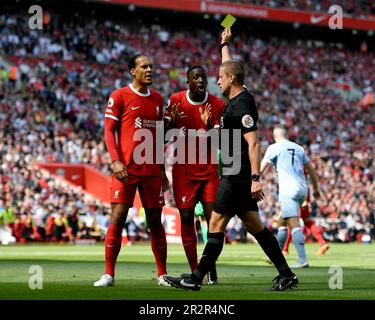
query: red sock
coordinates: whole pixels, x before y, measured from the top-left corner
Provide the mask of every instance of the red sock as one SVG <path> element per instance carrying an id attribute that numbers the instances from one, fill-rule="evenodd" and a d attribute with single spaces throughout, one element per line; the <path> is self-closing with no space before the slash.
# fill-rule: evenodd
<path id="1" fill-rule="evenodd" d="M 182 241 L 187 259 L 188 261 L 192 272 L 196 269 L 198 265 L 197 250 L 197 239 L 194 224 L 181 224 L 181 235 Z"/>
<path id="2" fill-rule="evenodd" d="M 303 233 L 304 234 L 306 243 L 311 243 L 312 241 L 310 235 L 311 237 L 311 230 L 309 226 L 305 225 L 304 225 L 302 229 Z"/>
<path id="3" fill-rule="evenodd" d="M 288 228 L 288 232 L 286 241 L 284 245 L 283 250 L 284 251 L 288 252 L 289 246 L 291 242 L 292 239 L 291 232 L 290 228 L 288 226 L 287 230 Z"/>
<path id="4" fill-rule="evenodd" d="M 117 258 L 121 248 L 122 238 L 122 232 L 123 228 L 112 224 L 109 224 L 105 239 L 105 274 L 108 274 L 114 277 L 115 271 L 115 266 Z"/>
<path id="5" fill-rule="evenodd" d="M 158 277 L 162 275 L 167 274 L 166 264 L 167 256 L 167 245 L 165 232 L 164 228 L 162 224 L 159 224 L 156 228 L 150 226 L 150 231 L 151 245 L 153 253 L 155 258 L 158 271 Z"/>
<path id="6" fill-rule="evenodd" d="M 321 246 L 325 244 L 326 242 L 323 237 L 322 234 L 321 230 L 317 227 L 315 221 L 313 221 L 311 222 L 311 226 L 310 228 L 314 237 L 318 242 L 320 245 Z"/>

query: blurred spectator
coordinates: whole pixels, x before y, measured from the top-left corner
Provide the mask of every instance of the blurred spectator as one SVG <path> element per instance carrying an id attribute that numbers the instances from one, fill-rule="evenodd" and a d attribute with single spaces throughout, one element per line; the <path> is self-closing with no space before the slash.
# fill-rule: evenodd
<path id="1" fill-rule="evenodd" d="M 336 5 L 340 5 L 343 9 L 344 14 L 359 18 L 374 15 L 375 17 L 375 3 L 371 0 L 302 0 L 216 0 L 222 2 L 228 2 L 255 5 L 269 7 L 274 8 L 289 9 L 293 9 L 312 12 L 323 12 L 328 13 L 330 6 Z"/>
<path id="2" fill-rule="evenodd" d="M 77 235 L 79 227 L 79 221 L 78 210 L 76 209 L 72 212 L 72 214 L 67 217 L 69 228 L 71 229 L 71 233 L 72 241 L 74 242 L 77 237 Z"/>
<path id="3" fill-rule="evenodd" d="M 373 209 L 370 213 L 369 221 L 370 229 L 370 233 L 371 239 L 375 240 L 375 212 Z"/>
<path id="4" fill-rule="evenodd" d="M 247 241 L 247 232 L 242 223 L 240 219 L 236 216 L 235 216 L 233 217 L 232 217 L 227 226 L 227 230 L 229 241 L 231 244 L 240 243 L 246 243 Z"/>

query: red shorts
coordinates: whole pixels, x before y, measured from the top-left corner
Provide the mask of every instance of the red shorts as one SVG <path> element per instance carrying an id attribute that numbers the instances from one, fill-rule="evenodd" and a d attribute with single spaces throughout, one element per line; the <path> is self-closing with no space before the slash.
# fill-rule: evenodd
<path id="1" fill-rule="evenodd" d="M 173 187 L 174 197 L 177 208 L 181 209 L 194 208 L 198 201 L 205 202 L 210 202 L 214 203 L 216 199 L 216 194 L 219 184 L 219 178 L 217 175 L 213 175 L 211 178 L 198 180 L 190 179 L 185 175 L 182 175 L 174 172 L 172 173 L 173 183 Z"/>
<path id="2" fill-rule="evenodd" d="M 160 208 L 165 205 L 164 198 L 164 194 L 162 190 L 162 180 L 161 176 L 129 176 L 126 183 L 120 182 L 113 174 L 110 192 L 110 199 L 111 203 L 119 203 L 128 205 L 132 208 L 137 188 L 142 202 L 143 207 L 147 209 L 152 208 Z"/>

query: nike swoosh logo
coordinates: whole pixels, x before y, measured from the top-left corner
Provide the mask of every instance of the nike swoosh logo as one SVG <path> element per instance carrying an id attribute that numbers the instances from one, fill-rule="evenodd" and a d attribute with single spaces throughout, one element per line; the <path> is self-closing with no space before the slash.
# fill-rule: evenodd
<path id="1" fill-rule="evenodd" d="M 111 248 L 114 247 L 119 247 L 115 245 L 108 245 L 106 246 Z"/>
<path id="2" fill-rule="evenodd" d="M 181 285 L 185 287 L 195 287 L 195 284 L 190 284 L 185 282 L 183 278 L 180 282 Z"/>
<path id="3" fill-rule="evenodd" d="M 312 24 L 316 24 L 327 18 L 326 16 L 314 17 L 316 16 L 311 16 L 311 19 L 310 20 Z"/>
<path id="4" fill-rule="evenodd" d="M 141 108 L 139 106 L 137 107 L 133 107 L 130 109 L 135 110 Z"/>

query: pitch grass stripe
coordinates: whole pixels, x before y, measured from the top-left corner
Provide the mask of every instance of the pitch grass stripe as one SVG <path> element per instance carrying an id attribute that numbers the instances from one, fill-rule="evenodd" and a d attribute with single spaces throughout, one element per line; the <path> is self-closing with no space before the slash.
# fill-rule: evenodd
<path id="1" fill-rule="evenodd" d="M 99 279 L 104 267 L 104 245 L 92 246 L 36 245 L 0 247 L 0 299 L 72 299 L 76 300 L 93 299 L 113 299 L 188 300 L 230 300 L 235 299 L 250 300 L 290 300 L 307 299 L 311 300 L 348 299 L 368 299 L 375 300 L 375 264 L 374 245 L 350 244 L 346 245 L 332 244 L 328 253 L 321 257 L 314 256 L 319 246 L 315 244 L 306 244 L 311 268 L 295 271 L 301 280 L 298 288 L 282 293 L 274 293 L 266 291 L 271 287 L 271 281 L 276 275 L 276 269 L 260 260 L 264 257 L 258 245 L 227 245 L 217 265 L 220 284 L 211 287 L 204 285 L 199 293 L 157 286 L 157 276 L 155 264 L 149 245 L 137 245 L 123 248 L 116 271 L 116 286 L 109 288 L 93 288 L 93 282 Z M 189 270 L 182 246 L 172 244 L 168 249 L 168 272 L 172 275 L 178 275 Z M 44 279 L 43 290 L 30 290 L 28 286 L 29 268 L 32 264 L 40 265 L 43 269 Z M 332 274 L 328 274 L 329 266 L 338 265 L 343 268 L 343 290 L 329 290 L 328 281 Z M 297 257 L 292 247 L 287 259 L 291 264 L 296 261 Z M 202 252 L 203 247 L 199 245 L 198 252 Z M 38 256 L 27 255 L 38 252 Z M 125 258 L 131 253 L 130 260 Z M 244 259 L 244 255 L 252 256 Z M 53 255 L 57 252 L 62 254 Z"/>
<path id="2" fill-rule="evenodd" d="M 90 256 L 103 256 L 105 252 L 97 252 L 83 251 L 79 252 L 57 251 L 49 251 L 48 254 L 55 256 L 83 256 L 81 255 Z M 46 253 L 42 251 L 36 251 L 34 252 L 8 252 L 1 255 L 0 259 L 8 257 L 27 257 L 44 256 Z M 120 254 L 129 256 L 144 255 L 148 256 L 152 255 L 152 251 L 125 251 Z M 255 253 L 250 255 L 249 254 L 241 255 L 241 262 L 245 258 L 259 257 L 259 253 Z M 185 252 L 169 252 L 176 256 L 185 256 Z M 234 257 L 238 258 L 239 254 L 226 254 L 225 258 Z"/>
<path id="3" fill-rule="evenodd" d="M 50 251 L 49 250 L 48 255 L 57 256 L 104 256 L 104 250 L 101 252 L 92 252 L 88 251 L 74 252 L 70 252 L 66 251 L 62 252 L 58 251 Z M 8 252 L 5 254 L 1 254 L 0 260 L 5 257 L 9 256 L 10 257 L 24 257 L 45 256 L 46 252 L 41 251 L 37 251 L 35 252 L 12 252 Z M 153 255 L 151 251 L 136 251 L 134 252 L 128 251 L 125 253 L 124 251 L 122 254 L 131 256 L 140 255 Z M 179 256 L 185 255 L 185 253 L 183 252 L 175 252 L 172 254 Z"/>

